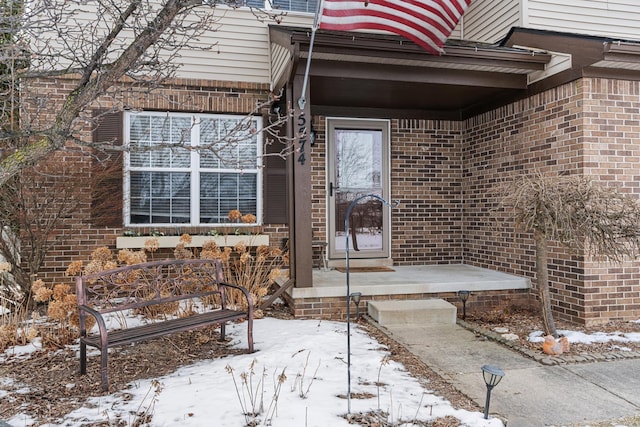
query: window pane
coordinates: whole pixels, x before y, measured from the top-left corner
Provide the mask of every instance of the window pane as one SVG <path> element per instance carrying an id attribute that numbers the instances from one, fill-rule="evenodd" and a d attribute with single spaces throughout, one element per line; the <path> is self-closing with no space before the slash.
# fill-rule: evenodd
<path id="1" fill-rule="evenodd" d="M 190 173 L 150 172 L 131 172 L 130 179 L 131 205 L 131 223 L 185 223 L 190 221 Z"/>
<path id="2" fill-rule="evenodd" d="M 186 117 L 153 116 L 150 123 L 151 131 L 151 144 L 159 147 L 150 152 L 151 163 L 150 167 L 189 167 L 190 161 L 190 155 L 189 150 L 177 147 L 184 145 L 191 146 L 191 119 Z"/>
<path id="3" fill-rule="evenodd" d="M 215 119 L 202 119 L 200 123 L 200 145 L 204 147 L 212 146 L 218 139 L 218 132 Z M 200 152 L 200 166 L 204 168 L 216 168 L 220 166 L 219 160 L 217 156 L 207 148 L 203 148 Z"/>
<path id="4" fill-rule="evenodd" d="M 238 210 L 243 214 L 250 214 L 257 215 L 257 174 L 215 173 L 203 173 L 201 176 L 201 201 L 200 219 L 201 223 L 214 222 L 228 223 L 228 212 L 234 210 Z"/>
<path id="5" fill-rule="evenodd" d="M 311 13 L 315 13 L 317 9 L 317 0 L 273 0 L 273 8 L 276 9 L 296 11 L 303 12 Z"/>
<path id="6" fill-rule="evenodd" d="M 150 152 L 144 150 L 151 145 L 150 121 L 148 116 L 141 116 L 133 115 L 130 120 L 129 145 L 131 149 L 130 158 L 130 165 L 140 167 L 146 166 L 149 164 Z"/>
<path id="7" fill-rule="evenodd" d="M 219 197 L 219 184 L 218 179 L 219 175 L 211 173 L 202 173 L 200 180 L 200 192 L 201 198 L 206 198 Z"/>
<path id="8" fill-rule="evenodd" d="M 150 119 L 148 116 L 144 116 L 132 115 L 130 121 L 130 142 L 151 141 L 150 126 Z"/>
<path id="9" fill-rule="evenodd" d="M 165 116 L 150 116 L 151 124 L 151 138 L 154 144 L 160 144 L 164 142 L 169 142 L 169 134 L 170 122 L 169 117 Z"/>
<path id="10" fill-rule="evenodd" d="M 257 145 L 254 137 L 253 139 L 244 142 L 239 145 L 239 152 L 238 156 L 240 167 L 244 169 L 255 169 L 257 166 Z"/>
<path id="11" fill-rule="evenodd" d="M 257 176 L 254 174 L 244 174 L 239 176 L 239 188 L 242 189 L 242 197 L 246 197 L 250 198 L 255 199 L 257 193 L 256 188 L 257 190 Z"/>
<path id="12" fill-rule="evenodd" d="M 220 193 L 221 197 L 233 197 L 233 198 L 237 197 L 238 191 L 238 176 L 235 174 L 220 174 Z"/>
<path id="13" fill-rule="evenodd" d="M 264 0 L 245 0 L 243 4 L 244 5 L 250 7 L 260 8 L 264 8 L 265 7 L 265 3 Z"/>
<path id="14" fill-rule="evenodd" d="M 219 200 L 216 196 L 216 198 L 201 198 L 200 209 L 201 207 L 200 216 L 200 223 L 221 223 L 225 221 L 226 217 L 220 214 L 219 204 Z"/>

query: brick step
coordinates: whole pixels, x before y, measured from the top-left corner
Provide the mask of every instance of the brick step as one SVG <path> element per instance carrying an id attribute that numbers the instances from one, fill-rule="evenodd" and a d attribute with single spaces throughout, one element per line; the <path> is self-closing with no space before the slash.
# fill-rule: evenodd
<path id="1" fill-rule="evenodd" d="M 381 301 L 370 301 L 368 304 L 368 314 L 381 325 L 424 324 L 422 325 L 435 324 L 456 324 L 457 307 L 442 299 L 424 299 L 422 300 L 403 300 Z"/>

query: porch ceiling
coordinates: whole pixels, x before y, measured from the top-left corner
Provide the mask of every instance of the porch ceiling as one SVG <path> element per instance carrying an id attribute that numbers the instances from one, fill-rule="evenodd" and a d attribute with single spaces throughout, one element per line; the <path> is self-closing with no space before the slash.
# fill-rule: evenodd
<path id="1" fill-rule="evenodd" d="M 544 71 L 553 56 L 544 52 L 501 46 L 450 41 L 445 47 L 446 53 L 440 56 L 430 55 L 414 44 L 396 36 L 373 34 L 317 31 L 314 43 L 309 81 L 311 114 L 360 116 L 365 117 L 389 117 L 461 119 L 489 106 L 497 105 L 527 92 L 527 75 Z M 273 89 L 277 91 L 295 76 L 304 73 L 310 40 L 310 30 L 290 27 L 270 26 L 272 60 Z"/>

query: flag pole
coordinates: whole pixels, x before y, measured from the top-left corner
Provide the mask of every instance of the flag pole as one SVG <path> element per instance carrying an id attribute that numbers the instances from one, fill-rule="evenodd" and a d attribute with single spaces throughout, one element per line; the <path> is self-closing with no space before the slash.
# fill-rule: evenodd
<path id="1" fill-rule="evenodd" d="M 302 89 L 301 96 L 298 100 L 298 104 L 301 111 L 303 111 L 306 104 L 306 100 L 305 96 L 307 88 L 309 76 L 312 55 L 315 38 L 316 31 L 319 25 L 320 14 L 324 0 L 318 0 L 318 4 L 312 28 L 309 50 L 306 65 Z"/>

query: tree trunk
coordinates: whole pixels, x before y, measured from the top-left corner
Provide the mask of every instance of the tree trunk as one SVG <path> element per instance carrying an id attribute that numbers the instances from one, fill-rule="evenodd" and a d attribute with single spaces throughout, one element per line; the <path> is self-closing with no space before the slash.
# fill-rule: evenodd
<path id="1" fill-rule="evenodd" d="M 558 337 L 551 309 L 551 304 L 549 288 L 548 265 L 548 243 L 544 233 L 536 230 L 534 233 L 534 238 L 536 246 L 536 267 L 538 288 L 545 334 Z"/>

